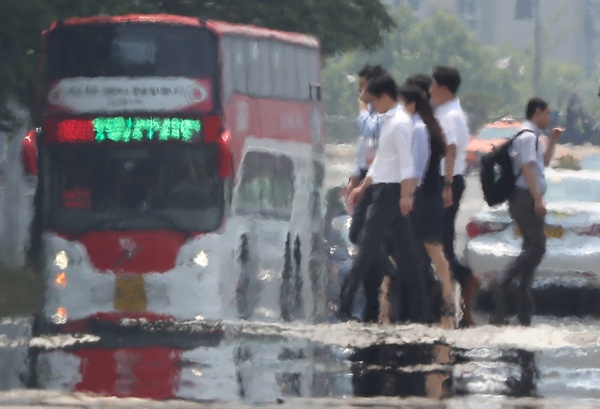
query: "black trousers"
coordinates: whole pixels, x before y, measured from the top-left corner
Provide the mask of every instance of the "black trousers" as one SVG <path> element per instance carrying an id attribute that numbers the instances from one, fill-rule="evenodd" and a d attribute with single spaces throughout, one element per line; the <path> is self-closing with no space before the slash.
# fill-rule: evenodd
<path id="1" fill-rule="evenodd" d="M 399 275 L 408 283 L 410 302 L 408 308 L 408 316 L 417 321 L 425 321 L 424 315 L 428 315 L 428 310 L 422 295 L 425 291 L 420 275 L 423 263 L 416 245 L 409 218 L 401 214 L 399 204 L 401 189 L 401 184 L 377 184 L 372 186 L 372 199 L 367 211 L 365 221 L 358 237 L 358 253 L 354 256 L 352 269 L 348 277 L 354 277 L 343 284 L 341 292 L 341 315 L 348 315 L 351 309 L 353 297 L 358 286 L 359 280 L 372 280 L 373 287 L 379 288 L 383 275 L 379 273 L 372 274 L 373 268 L 381 254 L 384 243 L 388 246 L 398 264 Z"/>
<path id="2" fill-rule="evenodd" d="M 534 200 L 529 190 L 516 188 L 509 200 L 509 212 L 519 228 L 523 237 L 522 250 L 518 256 L 508 265 L 502 285 L 506 290 L 513 279 L 518 278 L 518 296 L 517 315 L 520 323 L 529 325 L 534 310 L 534 306 L 531 289 L 535 271 L 541 262 L 546 250 L 546 237 L 544 231 L 544 218 L 539 216 L 535 213 Z"/>
<path id="3" fill-rule="evenodd" d="M 384 275 L 396 275 L 396 270 L 388 257 L 391 252 L 389 242 L 385 246 L 381 246 L 374 258 L 370 273 L 358 278 L 355 272 L 351 271 L 348 275 L 343 286 L 358 286 L 361 281 L 364 287 L 366 304 L 364 313 L 363 320 L 369 322 L 377 322 L 379 314 L 379 290 Z M 365 223 L 368 209 L 372 202 L 373 190 L 373 186 L 369 186 L 365 191 L 362 198 L 356 206 L 353 213 L 351 224 L 349 230 L 349 238 L 352 243 L 357 244 L 359 235 Z M 350 283 L 353 281 L 357 283 Z"/>
<path id="4" fill-rule="evenodd" d="M 454 248 L 455 234 L 455 227 L 456 217 L 460 208 L 460 204 L 465 188 L 465 183 L 464 176 L 460 175 L 456 175 L 453 179 L 452 186 L 452 190 L 453 204 L 444 209 L 443 228 L 443 233 L 442 237 L 445 255 L 450 265 L 451 270 L 454 277 L 461 285 L 464 285 L 467 279 L 472 273 L 470 269 L 459 262 L 456 256 Z"/>

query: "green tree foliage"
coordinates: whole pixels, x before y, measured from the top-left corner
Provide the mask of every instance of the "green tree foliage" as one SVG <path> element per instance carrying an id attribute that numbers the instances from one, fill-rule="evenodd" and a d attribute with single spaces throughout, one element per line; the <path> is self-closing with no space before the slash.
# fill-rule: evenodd
<path id="1" fill-rule="evenodd" d="M 459 69 L 463 80 L 458 95 L 465 110 L 469 115 L 471 131 L 476 132 L 484 123 L 503 116 L 510 115 L 523 118 L 526 101 L 533 96 L 532 78 L 533 68 L 533 57 L 510 46 L 484 47 L 475 36 L 460 21 L 449 15 L 441 12 L 428 19 L 418 21 L 409 7 L 400 7 L 394 13 L 397 29 L 387 35 L 381 48 L 368 53 L 357 51 L 335 56 L 327 60 L 323 75 L 323 94 L 327 114 L 328 138 L 333 141 L 353 141 L 358 131 L 354 121 L 357 107 L 355 75 L 365 63 L 380 64 L 389 71 L 399 83 L 410 75 L 421 72 L 430 74 L 435 65 L 452 65 Z M 559 124 L 576 123 L 581 130 L 577 136 L 573 135 L 572 141 L 578 143 L 586 140 L 599 141 L 598 130 L 599 115 L 596 79 L 587 79 L 581 70 L 569 64 L 544 62 L 540 83 L 543 92 L 540 96 L 550 103 L 552 109 L 558 110 L 560 114 Z"/>
<path id="2" fill-rule="evenodd" d="M 357 131 L 355 126 L 338 126 L 339 123 L 348 124 L 353 121 L 343 121 L 339 118 L 354 118 L 356 111 L 356 84 L 349 84 L 349 80 L 365 63 L 380 64 L 389 71 L 399 84 L 409 76 L 416 73 L 431 73 L 435 65 L 450 65 L 458 68 L 464 81 L 458 93 L 463 106 L 470 116 L 470 123 L 473 131 L 480 127 L 488 118 L 505 114 L 512 111 L 514 103 L 519 99 L 513 73 L 509 70 L 496 67 L 496 58 L 491 51 L 483 47 L 474 35 L 457 20 L 445 13 L 438 13 L 429 19 L 418 21 L 408 7 L 399 7 L 394 15 L 398 28 L 386 36 L 383 47 L 368 54 L 353 52 L 329 59 L 323 74 L 324 90 L 324 99 L 327 113 L 334 115 L 335 121 L 328 119 L 328 135 L 334 140 L 348 140 L 354 138 Z"/>
<path id="3" fill-rule="evenodd" d="M 597 78 L 585 75 L 583 69 L 572 64 L 549 61 L 543 62 L 540 84 L 541 94 L 538 96 L 549 102 L 550 109 L 558 113 L 558 120 L 550 125 L 566 127 L 566 131 L 561 138 L 561 142 L 580 144 L 590 142 L 596 145 L 600 145 L 600 103 L 597 92 L 598 88 Z M 523 118 L 525 102 L 534 94 L 532 83 L 533 60 L 530 55 L 506 45 L 502 45 L 496 49 L 496 56 L 509 56 L 504 59 L 508 61 L 507 69 L 512 75 L 514 85 L 518 91 L 518 104 L 513 107 L 512 115 Z"/>
<path id="4" fill-rule="evenodd" d="M 0 125 L 0 129 L 9 130 L 15 126 L 15 118 L 6 103 L 12 102 L 31 108 L 35 67 L 39 53 L 40 34 L 55 20 L 78 16 L 89 16 L 101 14 L 152 13 L 168 13 L 256 25 L 277 29 L 311 34 L 320 39 L 324 56 L 360 48 L 373 49 L 382 44 L 384 32 L 394 28 L 394 22 L 383 5 L 377 0 L 155 0 L 0 0 L 0 7 Z"/>
<path id="5" fill-rule="evenodd" d="M 382 34 L 394 28 L 394 21 L 379 0 L 224 0 L 204 1 L 182 0 L 153 0 L 154 3 L 161 3 L 159 9 L 164 12 L 185 15 L 192 15 L 212 19 L 263 26 L 275 29 L 312 34 L 321 40 L 323 55 L 330 55 L 336 52 L 342 52 L 361 48 L 372 49 L 382 44 Z"/>

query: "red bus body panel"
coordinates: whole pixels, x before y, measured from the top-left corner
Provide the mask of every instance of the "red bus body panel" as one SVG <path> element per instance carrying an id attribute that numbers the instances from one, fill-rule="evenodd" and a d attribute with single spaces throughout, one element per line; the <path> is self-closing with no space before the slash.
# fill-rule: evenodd
<path id="1" fill-rule="evenodd" d="M 98 269 L 102 271 L 112 271 L 116 273 L 124 272 L 138 274 L 155 272 L 162 273 L 175 267 L 177 254 L 187 238 L 184 234 L 174 231 L 96 231 L 83 234 L 78 240 L 85 246 L 91 262 Z"/>

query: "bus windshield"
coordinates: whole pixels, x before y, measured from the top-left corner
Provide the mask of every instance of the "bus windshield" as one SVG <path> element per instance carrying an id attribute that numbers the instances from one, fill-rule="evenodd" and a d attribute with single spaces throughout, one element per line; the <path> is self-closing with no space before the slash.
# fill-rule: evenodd
<path id="1" fill-rule="evenodd" d="M 66 233 L 79 234 L 87 231 L 113 229 L 172 229 L 186 232 L 215 231 L 220 225 L 224 209 L 224 184 L 217 174 L 218 149 L 214 146 L 166 144 L 129 146 L 88 144 L 48 145 L 44 171 L 47 176 L 45 184 L 44 207 L 47 214 L 48 228 Z"/>
<path id="2" fill-rule="evenodd" d="M 182 27 L 169 25 L 143 24 L 98 24 L 96 25 L 68 26 L 58 27 L 49 34 L 47 48 L 47 80 L 51 82 L 59 79 L 81 77 L 167 77 L 210 78 L 214 84 L 218 73 L 217 38 L 209 30 L 197 27 Z"/>

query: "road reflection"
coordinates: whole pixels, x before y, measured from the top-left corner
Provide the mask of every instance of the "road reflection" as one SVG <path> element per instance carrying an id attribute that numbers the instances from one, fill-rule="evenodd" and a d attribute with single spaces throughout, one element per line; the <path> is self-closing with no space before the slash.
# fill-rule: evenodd
<path id="1" fill-rule="evenodd" d="M 345 348 L 300 337 L 256 332 L 251 327 L 231 331 L 217 324 L 189 324 L 178 326 L 157 327 L 153 325 L 87 334 L 46 334 L 31 341 L 29 357 L 30 363 L 29 386 L 65 392 L 83 392 L 107 396 L 204 401 L 227 401 L 274 402 L 285 397 L 334 397 L 417 396 L 442 399 L 458 395 L 537 396 L 536 382 L 539 376 L 536 364 L 536 353 L 519 349 L 457 348 L 440 341 L 408 344 L 376 344 L 363 348 Z"/>

